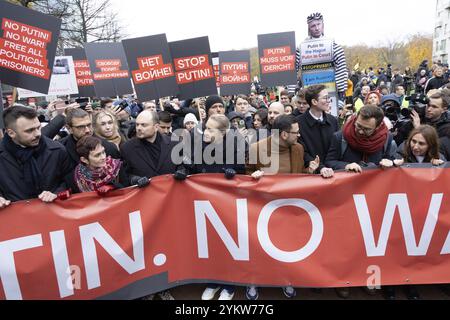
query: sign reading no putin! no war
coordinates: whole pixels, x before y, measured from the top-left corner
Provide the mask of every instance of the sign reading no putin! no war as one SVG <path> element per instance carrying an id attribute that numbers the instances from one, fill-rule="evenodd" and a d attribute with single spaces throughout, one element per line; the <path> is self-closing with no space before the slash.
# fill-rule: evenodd
<path id="1" fill-rule="evenodd" d="M 167 39 L 165 34 L 125 40 L 122 42 L 127 59 L 131 74 L 138 98 L 142 101 L 157 99 L 164 97 L 177 95 L 179 91 L 175 76 L 175 71 L 172 63 L 172 59 Z"/>
<path id="2" fill-rule="evenodd" d="M 55 55 L 58 37 L 60 32 L 61 20 L 29 9 L 8 3 L 0 0 L 0 81 L 10 85 L 44 93 L 48 92 Z"/>
<path id="3" fill-rule="evenodd" d="M 95 97 L 95 92 L 94 83 L 88 60 L 87 61 L 85 50 L 81 48 L 74 48 L 72 49 L 65 49 L 65 55 L 74 57 L 73 58 L 78 88 L 80 97 Z"/>
<path id="4" fill-rule="evenodd" d="M 175 69 L 176 80 L 180 90 L 179 98 L 183 100 L 217 94 L 216 80 L 213 67 L 208 36 L 179 41 L 170 42 L 169 45 L 173 60 Z"/>
<path id="5" fill-rule="evenodd" d="M 220 70 L 220 88 L 221 95 L 228 95 L 249 94 L 251 81 L 250 70 L 250 50 L 244 50 L 242 51 L 233 51 L 219 52 Z"/>
<path id="6" fill-rule="evenodd" d="M 258 35 L 259 58 L 262 84 L 267 87 L 271 87 L 289 85 L 293 85 L 297 83 L 295 64 L 296 45 L 295 44 L 295 32 L 284 32 L 286 33 L 281 33 Z"/>
<path id="7" fill-rule="evenodd" d="M 93 77 L 96 94 L 97 97 L 103 97 L 118 96 L 133 93 L 133 90 L 127 63 L 122 43 L 86 43 L 85 48 L 86 54 Z"/>

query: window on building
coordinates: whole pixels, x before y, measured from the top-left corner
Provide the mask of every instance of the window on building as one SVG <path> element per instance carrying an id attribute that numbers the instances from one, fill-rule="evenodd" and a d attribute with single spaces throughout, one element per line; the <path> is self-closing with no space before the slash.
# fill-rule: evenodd
<path id="1" fill-rule="evenodd" d="M 446 49 L 446 40 L 445 39 L 441 41 L 441 45 L 440 49 L 441 51 L 445 51 Z"/>

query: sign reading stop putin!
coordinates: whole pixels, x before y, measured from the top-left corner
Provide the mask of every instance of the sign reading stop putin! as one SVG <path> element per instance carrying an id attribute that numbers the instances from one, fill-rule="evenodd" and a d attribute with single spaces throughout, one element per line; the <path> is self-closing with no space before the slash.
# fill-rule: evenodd
<path id="1" fill-rule="evenodd" d="M 146 37 L 130 39 L 122 41 L 125 52 L 138 98 L 142 101 L 157 99 L 164 97 L 177 95 L 179 91 L 178 85 L 175 78 L 175 71 L 172 62 L 172 58 L 165 33 Z"/>
<path id="2" fill-rule="evenodd" d="M 5 83 L 10 85 L 44 93 L 48 92 L 52 70 L 61 23 L 61 20 L 29 9 L 8 3 L 0 0 L 0 80 Z"/>
<path id="3" fill-rule="evenodd" d="M 283 33 L 258 35 L 259 59 L 261 75 L 261 81 L 264 86 L 269 87 L 291 85 L 295 85 L 297 82 L 295 63 L 295 55 L 296 49 L 294 32 L 287 32 Z"/>
<path id="4" fill-rule="evenodd" d="M 221 95 L 233 95 L 244 94 L 249 95 L 251 87 L 250 62 L 250 50 L 244 50 L 242 51 L 233 51 L 219 52 L 220 70 L 220 88 Z"/>
<path id="5" fill-rule="evenodd" d="M 89 43 L 85 45 L 85 49 L 94 82 L 95 91 L 97 97 L 104 97 L 119 96 L 133 93 L 133 90 L 125 54 L 122 43 Z"/>
<path id="6" fill-rule="evenodd" d="M 216 78 L 213 67 L 209 42 L 208 37 L 197 38 L 168 43 L 170 48 L 174 64 L 176 80 L 180 90 L 180 99 L 187 99 L 208 96 L 217 94 Z"/>

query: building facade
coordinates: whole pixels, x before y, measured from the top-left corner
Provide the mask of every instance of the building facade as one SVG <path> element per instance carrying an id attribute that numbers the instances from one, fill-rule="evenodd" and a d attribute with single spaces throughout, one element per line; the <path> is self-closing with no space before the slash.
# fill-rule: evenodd
<path id="1" fill-rule="evenodd" d="M 433 39 L 433 61 L 436 62 L 440 61 L 445 64 L 449 63 L 450 45 L 450 0 L 436 0 L 436 8 L 435 27 Z"/>

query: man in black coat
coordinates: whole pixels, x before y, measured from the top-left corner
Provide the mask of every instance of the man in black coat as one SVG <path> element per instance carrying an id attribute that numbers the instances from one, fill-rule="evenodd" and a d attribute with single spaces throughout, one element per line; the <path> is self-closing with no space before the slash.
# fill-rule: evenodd
<path id="1" fill-rule="evenodd" d="M 19 106 L 6 109 L 3 115 L 6 133 L 0 145 L 0 209 L 6 207 L 12 202 L 36 198 L 48 203 L 53 202 L 57 197 L 57 193 L 67 189 L 63 179 L 70 171 L 70 166 L 68 156 L 63 146 L 41 135 L 41 126 L 36 111 L 30 108 Z"/>
<path id="2" fill-rule="evenodd" d="M 435 127 L 437 131 L 440 138 L 444 137 L 450 129 L 450 115 L 449 113 L 450 97 L 447 90 L 444 90 L 431 95 L 430 100 L 426 108 L 425 118 L 422 122 L 423 124 L 427 124 Z"/>
<path id="3" fill-rule="evenodd" d="M 334 134 L 331 143 L 326 160 L 326 165 L 335 170 L 345 170 L 351 172 L 361 173 L 364 167 L 369 167 L 373 168 L 379 166 L 383 168 L 389 168 L 393 166 L 397 147 L 392 135 L 389 131 L 384 122 L 384 114 L 381 108 L 371 105 L 366 105 L 358 112 L 356 116 L 352 117 L 342 130 Z"/>
<path id="4" fill-rule="evenodd" d="M 299 119 L 300 135 L 300 143 L 304 146 L 305 150 L 304 161 L 305 159 L 305 167 L 309 167 L 309 163 L 315 160 L 319 159 L 321 163 L 318 170 L 323 174 L 327 173 L 326 176 L 332 176 L 333 172 L 332 169 L 325 168 L 324 164 L 331 142 L 333 135 L 340 129 L 336 118 L 326 112 L 328 111 L 330 102 L 328 92 L 324 85 L 316 85 L 307 88 L 305 95 L 306 101 L 310 105 L 310 109 L 298 118 Z"/>
<path id="5" fill-rule="evenodd" d="M 59 142 L 64 145 L 69 155 L 72 170 L 80 163 L 80 159 L 78 154 L 76 151 L 76 145 L 79 139 L 87 135 L 93 135 L 93 130 L 91 117 L 89 115 L 85 110 L 79 108 L 73 110 L 67 115 L 66 120 L 66 125 L 70 133 L 71 134 Z M 115 145 L 101 138 L 102 144 L 105 149 L 107 156 L 110 156 L 115 159 L 120 159 L 120 153 Z"/>
<path id="6" fill-rule="evenodd" d="M 173 142 L 169 136 L 163 135 L 158 132 L 159 120 L 157 113 L 145 109 L 136 119 L 136 138 L 130 140 L 123 145 L 121 149 L 121 153 L 125 162 L 127 172 L 131 179 L 134 177 L 145 177 L 150 178 L 162 175 L 175 173 L 177 166 L 173 163 L 171 158 L 172 150 L 177 144 L 177 142 Z"/>

